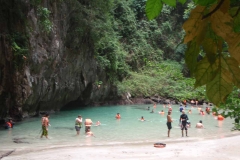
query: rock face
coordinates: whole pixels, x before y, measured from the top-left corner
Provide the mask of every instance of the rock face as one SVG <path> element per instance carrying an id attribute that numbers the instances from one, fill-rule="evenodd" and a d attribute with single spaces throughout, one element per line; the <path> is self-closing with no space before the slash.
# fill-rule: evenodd
<path id="1" fill-rule="evenodd" d="M 7 30 L 7 23 L 13 23 L 13 28 L 19 32 L 27 35 L 27 44 L 28 54 L 23 59 L 23 65 L 17 69 L 13 67 L 14 52 L 11 48 L 11 43 L 7 36 L 1 36 L 0 43 L 0 54 L 1 58 L 0 67 L 0 117 L 10 116 L 16 119 L 22 119 L 23 115 L 36 114 L 40 111 L 57 110 L 61 108 L 70 102 L 75 101 L 82 105 L 87 105 L 93 102 L 108 100 L 113 99 L 115 95 L 113 85 L 112 87 L 108 81 L 105 71 L 100 68 L 97 62 L 94 58 L 94 50 L 91 39 L 85 40 L 89 37 L 70 37 L 71 33 L 75 28 L 74 23 L 70 23 L 74 17 L 71 16 L 72 8 L 63 2 L 58 4 L 58 0 L 43 0 L 41 5 L 48 8 L 51 12 L 49 20 L 53 23 L 50 33 L 43 32 L 40 25 L 37 13 L 37 8 L 30 4 L 30 1 L 20 1 L 24 7 L 24 11 L 26 18 L 24 24 L 19 23 L 6 20 L 6 24 L 0 28 L 1 33 L 6 33 L 11 34 L 11 30 Z M 84 29 L 85 35 L 89 35 L 90 30 Z M 100 85 L 96 84 L 99 80 L 103 83 Z"/>

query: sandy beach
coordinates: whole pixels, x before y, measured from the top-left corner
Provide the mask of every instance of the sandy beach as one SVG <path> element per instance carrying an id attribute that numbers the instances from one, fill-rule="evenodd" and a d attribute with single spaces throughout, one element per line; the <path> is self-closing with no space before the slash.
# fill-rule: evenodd
<path id="1" fill-rule="evenodd" d="M 189 137 L 183 137 L 180 141 L 174 142 L 172 141 L 166 142 L 166 148 L 155 148 L 152 143 L 135 144 L 115 145 L 107 145 L 101 146 L 97 145 L 87 146 L 46 146 L 46 148 L 17 149 L 14 150 L 8 149 L 0 151 L 0 156 L 4 160 L 40 160 L 44 159 L 53 160 L 73 160 L 77 159 L 86 160 L 91 160 L 95 159 L 100 160 L 125 159 L 138 160 L 142 160 L 169 159 L 173 160 L 184 159 L 190 159 L 194 158 L 196 160 L 204 159 L 205 160 L 240 160 L 240 155 L 239 148 L 240 136 L 239 134 L 235 134 L 228 137 L 221 138 L 215 139 L 208 139 L 196 141 L 188 140 Z M 11 154 L 7 155 L 10 151 L 14 151 Z"/>

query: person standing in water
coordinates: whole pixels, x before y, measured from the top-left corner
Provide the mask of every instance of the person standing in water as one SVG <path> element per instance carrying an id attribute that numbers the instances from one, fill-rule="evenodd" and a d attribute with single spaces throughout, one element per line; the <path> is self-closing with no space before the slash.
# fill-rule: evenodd
<path id="1" fill-rule="evenodd" d="M 117 113 L 115 117 L 117 119 L 121 119 L 121 117 L 120 113 Z"/>
<path id="2" fill-rule="evenodd" d="M 179 120 L 181 124 L 182 136 L 183 137 L 184 136 L 183 131 L 185 128 L 186 134 L 187 138 L 188 137 L 187 132 L 187 120 L 189 120 L 187 115 L 186 115 L 184 110 L 183 109 L 182 114 L 180 117 L 180 120 Z"/>
<path id="3" fill-rule="evenodd" d="M 75 120 L 75 128 L 78 136 L 80 134 L 80 130 L 82 126 L 82 117 L 83 116 L 79 115 L 78 116 Z"/>
<path id="4" fill-rule="evenodd" d="M 168 133 L 168 137 L 170 137 L 170 131 L 172 128 L 171 122 L 172 123 L 171 113 L 169 110 L 167 117 L 167 121 Z"/>
<path id="5" fill-rule="evenodd" d="M 42 118 L 42 132 L 41 139 L 44 135 L 48 140 L 48 126 L 50 126 L 49 121 L 49 114 L 48 113 L 43 117 Z"/>
<path id="6" fill-rule="evenodd" d="M 87 129 L 91 130 L 92 123 L 93 123 L 91 119 L 85 119 L 85 124 L 84 122 L 85 126 L 85 133 L 89 130 Z"/>

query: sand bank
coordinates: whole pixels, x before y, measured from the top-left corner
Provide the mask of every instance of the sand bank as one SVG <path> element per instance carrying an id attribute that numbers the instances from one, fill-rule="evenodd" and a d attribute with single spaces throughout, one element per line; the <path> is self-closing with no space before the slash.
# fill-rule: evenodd
<path id="1" fill-rule="evenodd" d="M 184 159 L 205 160 L 239 160 L 240 158 L 239 146 L 240 140 L 240 135 L 235 135 L 237 136 L 226 137 L 218 139 L 195 141 L 193 142 L 188 140 L 188 137 L 182 137 L 182 141 L 174 142 L 166 142 L 166 148 L 155 148 L 152 143 L 151 143 L 120 145 L 89 146 L 46 146 L 47 149 L 42 148 L 22 149 L 17 149 L 9 155 L 1 159 L 4 160 L 40 160 L 44 159 L 53 160 L 79 160 L 77 159 L 86 160 L 111 160 L 116 159 L 145 160 L 166 159 L 177 160 Z M 7 153 L 11 149 L 7 149 L 3 151 L 0 151 L 0 155 Z"/>

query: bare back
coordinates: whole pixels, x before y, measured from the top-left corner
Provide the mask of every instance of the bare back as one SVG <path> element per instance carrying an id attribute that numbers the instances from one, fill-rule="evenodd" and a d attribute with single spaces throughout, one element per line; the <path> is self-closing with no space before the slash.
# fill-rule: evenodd
<path id="1" fill-rule="evenodd" d="M 172 120 L 171 115 L 167 115 L 167 122 L 172 122 Z"/>

